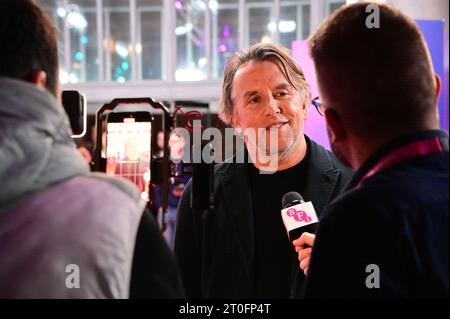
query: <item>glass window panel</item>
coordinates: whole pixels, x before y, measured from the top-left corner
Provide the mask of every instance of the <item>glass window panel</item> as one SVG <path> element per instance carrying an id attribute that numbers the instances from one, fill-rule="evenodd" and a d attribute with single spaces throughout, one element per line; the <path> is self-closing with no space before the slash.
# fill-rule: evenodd
<path id="1" fill-rule="evenodd" d="M 306 39 L 309 34 L 309 27 L 310 20 L 309 13 L 309 1 L 303 1 L 281 0 L 280 16 L 280 20 L 278 26 L 280 37 L 280 44 L 287 48 L 291 48 L 292 41 Z"/>
<path id="2" fill-rule="evenodd" d="M 105 57 L 104 59 L 105 65 L 105 79 L 108 81 L 113 81 L 122 83 L 131 79 L 131 60 L 132 48 L 130 36 L 130 27 L 129 0 L 103 0 L 103 16 L 104 48 Z"/>
<path id="3" fill-rule="evenodd" d="M 302 6 L 302 26 L 303 24 L 302 31 L 302 35 L 301 39 L 307 39 L 309 36 L 311 32 L 310 27 L 311 8 L 309 4 L 307 4 Z"/>
<path id="4" fill-rule="evenodd" d="M 176 81 L 195 81 L 207 79 L 207 70 L 208 64 L 205 47 L 205 12 L 207 8 L 206 2 L 202 0 L 174 0 L 174 4 L 176 12 L 176 27 L 175 31 L 177 48 L 177 62 L 175 76 Z"/>
<path id="5" fill-rule="evenodd" d="M 137 0 L 137 12 L 136 16 L 138 22 L 136 26 L 137 28 L 137 42 L 135 46 L 137 56 L 138 70 L 138 75 L 139 79 L 163 79 L 163 70 L 162 68 L 164 64 L 163 57 L 163 52 L 162 41 L 163 37 L 162 32 L 162 0 Z"/>
<path id="6" fill-rule="evenodd" d="M 68 75 L 67 68 L 65 65 L 65 58 L 64 35 L 64 20 L 66 13 L 63 0 L 40 0 L 36 2 L 41 6 L 41 7 L 53 20 L 58 30 L 58 54 L 60 70 L 60 81 L 64 84 L 68 82 Z"/>
<path id="7" fill-rule="evenodd" d="M 301 6 L 293 5 L 288 5 L 290 4 L 284 5 L 282 2 L 280 10 L 280 20 L 278 26 L 280 42 L 281 45 L 287 48 L 291 48 L 292 41 L 299 39 L 300 34 L 296 31 L 300 31 L 302 25 L 299 25 L 299 10 L 301 10 Z"/>
<path id="8" fill-rule="evenodd" d="M 209 1 L 210 3 L 209 5 L 211 10 L 212 7 L 213 9 L 215 5 L 213 2 L 217 2 L 218 5 L 221 6 L 229 4 L 233 5 L 233 6 L 239 3 L 239 0 L 211 0 Z"/>
<path id="9" fill-rule="evenodd" d="M 332 0 L 328 0 L 327 2 L 326 0 L 326 4 L 325 8 L 326 12 L 325 16 L 327 16 L 334 12 L 336 10 L 340 8 L 341 6 L 346 4 L 346 1 L 340 1 Z"/>
<path id="10" fill-rule="evenodd" d="M 224 68 L 228 60 L 232 53 L 238 50 L 239 42 L 239 27 L 238 0 L 218 0 L 209 0 L 209 6 L 211 14 L 211 31 L 212 39 L 211 44 L 212 66 L 212 74 L 213 78 L 217 78 L 222 77 Z"/>
<path id="11" fill-rule="evenodd" d="M 246 3 L 246 21 L 247 25 L 246 46 L 261 42 L 273 42 L 273 35 L 276 29 L 276 25 L 274 20 L 273 13 L 274 2 L 271 0 L 247 0 Z"/>
<path id="12" fill-rule="evenodd" d="M 99 78 L 99 64 L 97 42 L 97 29 L 96 0 L 71 0 L 67 7 L 67 24 L 70 34 L 70 65 L 69 82 L 73 83 L 89 81 L 97 81 Z"/>
<path id="13" fill-rule="evenodd" d="M 143 79 L 162 79 L 162 46 L 161 41 L 162 37 L 161 30 L 162 30 L 161 23 L 161 12 L 141 12 L 140 14 L 142 23 L 141 38 L 141 42 L 137 46 L 138 59 L 141 63 L 141 69 L 139 73 Z"/>

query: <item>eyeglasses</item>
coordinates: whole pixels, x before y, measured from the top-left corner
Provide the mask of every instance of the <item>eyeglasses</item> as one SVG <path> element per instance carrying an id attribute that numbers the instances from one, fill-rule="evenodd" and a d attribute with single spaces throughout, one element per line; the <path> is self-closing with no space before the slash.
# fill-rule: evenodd
<path id="1" fill-rule="evenodd" d="M 314 105 L 318 112 L 321 116 L 324 116 L 325 111 L 325 107 L 324 106 L 320 101 L 319 97 L 315 97 L 311 102 L 313 106 Z"/>

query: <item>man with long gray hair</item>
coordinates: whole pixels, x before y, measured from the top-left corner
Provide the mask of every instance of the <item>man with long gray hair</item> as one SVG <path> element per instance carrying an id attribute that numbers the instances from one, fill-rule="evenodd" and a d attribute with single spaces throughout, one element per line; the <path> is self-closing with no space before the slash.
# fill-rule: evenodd
<path id="1" fill-rule="evenodd" d="M 294 248 L 285 231 L 280 213 L 283 194 L 293 191 L 302 194 L 305 200 L 313 202 L 319 216 L 328 201 L 337 196 L 352 173 L 329 152 L 302 133 L 311 101 L 310 90 L 302 71 L 286 49 L 272 44 L 256 44 L 245 50 L 235 53 L 229 60 L 225 70 L 219 115 L 224 122 L 230 125 L 243 138 L 245 145 L 245 154 L 250 160 L 245 163 L 238 163 L 239 154 L 216 167 L 214 177 L 215 212 L 200 215 L 193 214 L 190 208 L 191 184 L 187 186 L 179 205 L 177 230 L 175 238 L 175 251 L 188 297 L 208 298 L 288 298 L 295 277 L 300 286 L 305 275 L 299 269 Z"/>

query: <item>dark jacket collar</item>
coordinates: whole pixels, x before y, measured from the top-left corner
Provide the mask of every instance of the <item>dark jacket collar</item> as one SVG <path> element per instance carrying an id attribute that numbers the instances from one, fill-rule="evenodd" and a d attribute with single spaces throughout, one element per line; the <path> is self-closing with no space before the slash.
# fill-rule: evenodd
<path id="1" fill-rule="evenodd" d="M 382 147 L 366 160 L 362 165 L 355 173 L 353 177 L 344 190 L 348 190 L 355 187 L 361 179 L 378 161 L 390 152 L 398 148 L 403 145 L 416 141 L 422 140 L 434 137 L 439 137 L 444 148 L 448 153 L 448 136 L 446 132 L 439 130 L 426 130 L 418 133 L 402 136 L 395 139 L 390 142 Z"/>
<path id="2" fill-rule="evenodd" d="M 305 188 L 305 192 L 303 195 L 305 201 L 311 201 L 319 215 L 331 199 L 337 185 L 340 171 L 346 167 L 333 157 L 332 159 L 332 154 L 324 148 L 311 140 L 305 135 L 305 138 L 307 142 L 310 154 L 309 157 L 309 163 L 310 169 L 308 173 Z"/>

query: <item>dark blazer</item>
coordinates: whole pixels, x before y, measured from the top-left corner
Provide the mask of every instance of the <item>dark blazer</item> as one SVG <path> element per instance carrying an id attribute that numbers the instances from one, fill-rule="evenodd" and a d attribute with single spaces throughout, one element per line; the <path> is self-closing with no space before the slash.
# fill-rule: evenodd
<path id="1" fill-rule="evenodd" d="M 190 209 L 191 183 L 188 184 L 179 204 L 177 226 L 174 251 L 180 268 L 186 293 L 189 298 L 254 298 L 254 241 L 252 203 L 252 193 L 250 187 L 248 164 L 232 163 L 232 159 L 215 167 L 214 184 L 215 211 L 211 212 L 194 212 Z M 331 153 L 305 136 L 310 154 L 310 161 L 304 196 L 305 201 L 312 201 L 319 216 L 328 202 L 339 193 L 352 174 L 351 170 L 342 165 Z"/>

